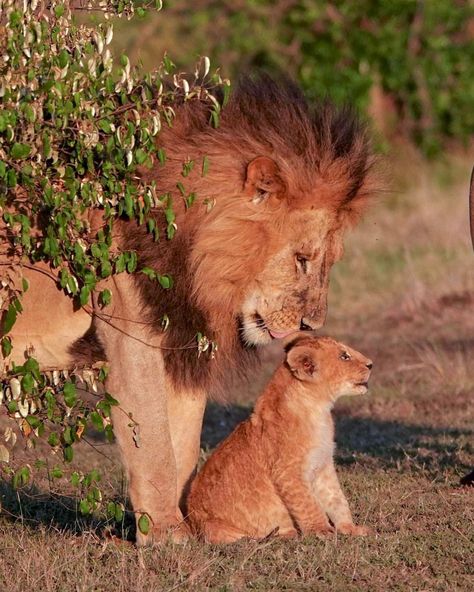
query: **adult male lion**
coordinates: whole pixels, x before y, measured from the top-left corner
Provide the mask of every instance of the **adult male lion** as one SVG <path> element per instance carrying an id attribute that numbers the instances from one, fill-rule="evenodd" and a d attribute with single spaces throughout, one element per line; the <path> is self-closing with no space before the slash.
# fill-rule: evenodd
<path id="1" fill-rule="evenodd" d="M 265 77 L 258 80 L 244 79 L 223 111 L 219 128 L 210 127 L 207 107 L 185 104 L 179 109 L 173 126 L 163 131 L 159 140 L 167 155 L 166 165 L 143 173 L 156 181 L 159 193 L 169 192 L 174 200 L 177 228 L 176 238 L 154 242 L 144 229 L 131 222 L 116 223 L 117 246 L 137 251 L 140 264 L 174 276 L 174 288 L 164 291 L 142 274 L 119 274 L 107 282 L 113 294 L 112 303 L 105 312 L 97 308 L 92 320 L 81 310 L 73 312 L 72 304 L 44 274 L 30 272 L 30 288 L 24 299 L 24 312 L 14 328 L 14 350 L 22 351 L 33 343 L 36 356 L 44 366 L 68 366 L 101 350 L 111 365 L 106 387 L 122 404 L 113 416 L 114 428 L 128 472 L 130 497 L 135 513 L 147 512 L 154 526 L 147 537 L 138 532 L 139 544 L 156 540 L 170 527 L 179 525 L 182 517 L 178 505 L 182 490 L 195 468 L 206 396 L 220 393 L 231 374 L 256 358 L 256 348 L 299 328 L 318 328 L 324 323 L 330 267 L 341 257 L 344 229 L 356 221 L 370 192 L 369 170 L 372 162 L 365 131 L 349 109 L 338 110 L 326 102 L 312 110 L 293 83 L 277 83 Z M 198 357 L 195 345 L 198 331 L 219 345 L 214 359 L 205 355 Z M 188 209 L 176 184 L 179 178 L 198 198 Z M 187 179 L 181 177 L 183 159 L 191 159 L 196 164 Z M 203 173 L 202 161 L 206 155 L 210 164 L 207 174 Z M 163 333 L 162 319 L 166 312 L 170 327 Z M 129 413 L 137 427 L 134 440 Z"/>

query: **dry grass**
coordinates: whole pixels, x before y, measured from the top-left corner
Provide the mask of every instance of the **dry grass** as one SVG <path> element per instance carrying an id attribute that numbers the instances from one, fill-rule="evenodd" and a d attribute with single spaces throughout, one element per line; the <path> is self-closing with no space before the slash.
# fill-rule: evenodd
<path id="1" fill-rule="evenodd" d="M 339 473 L 357 518 L 375 528 L 376 535 L 367 539 L 328 538 L 287 541 L 246 542 L 222 547 L 190 543 L 182 548 L 167 544 L 151 550 L 138 550 L 128 544 L 118 544 L 105 537 L 107 525 L 80 517 L 65 481 L 38 480 L 34 487 L 18 494 L 5 482 L 1 491 L 0 536 L 0 590 L 16 591 L 91 590 L 210 590 L 231 591 L 250 590 L 413 591 L 466 591 L 474 588 L 474 528 L 473 489 L 458 488 L 459 477 L 474 466 L 473 428 L 474 424 L 474 256 L 469 245 L 467 218 L 467 168 L 462 161 L 428 167 L 410 157 L 403 162 L 402 190 L 386 197 L 348 240 L 346 260 L 334 270 L 327 333 L 346 341 L 375 359 L 374 376 L 370 395 L 364 399 L 340 401 L 336 409 Z M 202 443 L 207 452 L 240 420 L 248 414 L 249 401 L 243 392 L 239 403 L 228 409 L 209 406 Z M 83 444 L 76 463 L 80 466 L 103 466 L 108 493 L 123 496 L 123 479 L 113 446 L 99 448 L 110 460 Z"/>

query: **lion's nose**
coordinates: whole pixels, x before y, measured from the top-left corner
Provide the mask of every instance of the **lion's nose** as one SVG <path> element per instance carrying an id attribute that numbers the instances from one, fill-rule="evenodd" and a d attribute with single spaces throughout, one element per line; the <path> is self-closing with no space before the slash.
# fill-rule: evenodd
<path id="1" fill-rule="evenodd" d="M 315 327 L 308 323 L 307 319 L 303 318 L 302 317 L 300 324 L 300 330 L 305 331 L 315 330 L 314 329 Z"/>
<path id="2" fill-rule="evenodd" d="M 370 370 L 371 370 L 373 366 L 373 363 L 374 362 L 370 361 L 366 363 L 366 367 Z"/>

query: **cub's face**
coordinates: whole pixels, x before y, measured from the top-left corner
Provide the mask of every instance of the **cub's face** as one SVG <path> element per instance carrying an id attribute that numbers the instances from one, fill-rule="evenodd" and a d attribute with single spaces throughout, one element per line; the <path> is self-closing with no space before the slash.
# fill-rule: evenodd
<path id="1" fill-rule="evenodd" d="M 344 395 L 361 395 L 367 392 L 372 365 L 372 361 L 353 349 L 328 337 L 320 337 L 304 334 L 288 344 L 286 348 L 286 363 L 297 380 L 305 384 L 310 390 L 313 385 L 319 396 L 323 395 L 332 400 Z"/>

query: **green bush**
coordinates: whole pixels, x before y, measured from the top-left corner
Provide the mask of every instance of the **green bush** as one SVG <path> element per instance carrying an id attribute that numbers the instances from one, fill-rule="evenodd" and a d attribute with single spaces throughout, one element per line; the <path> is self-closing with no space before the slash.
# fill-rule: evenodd
<path id="1" fill-rule="evenodd" d="M 173 208 L 168 195 L 158 195 L 154 185 L 137 181 L 136 167 L 164 163 L 167 155 L 155 145 L 161 126 L 171 124 L 176 101 L 210 101 L 212 121 L 217 124 L 220 105 L 209 90 L 221 84 L 219 76 L 209 75 L 209 60 L 203 58 L 197 65 L 193 76 L 171 75 L 175 66 L 166 55 L 154 73 L 139 76 L 124 53 L 116 64 L 109 48 L 114 29 L 108 20 L 94 27 L 76 24 L 72 18 L 70 3 L 58 0 L 25 3 L 14 0 L 1 0 L 2 32 L 0 39 L 0 206 L 4 252 L 9 249 L 9 260 L 3 260 L 0 275 L 2 286 L 2 321 L 1 346 L 4 359 L 0 397 L 9 416 L 15 420 L 29 447 L 34 447 L 38 438 L 45 438 L 52 451 L 61 451 L 66 463 L 73 459 L 73 447 L 90 425 L 112 438 L 110 411 L 118 402 L 108 394 L 98 395 L 95 406 L 87 406 L 77 394 L 76 387 L 84 384 L 97 393 L 96 382 L 104 380 L 107 371 L 105 367 L 73 373 L 55 368 L 43 373 L 32 354 L 19 366 L 9 360 L 13 344 L 8 334 L 22 310 L 21 297 L 29 285 L 22 275 L 22 266 L 37 262 L 47 262 L 59 286 L 81 306 L 86 306 L 99 281 L 113 274 L 142 272 L 166 289 L 172 288 L 172 278 L 150 268 L 137 269 L 137 253 L 120 251 L 112 247 L 113 224 L 117 218 L 134 219 L 145 225 L 156 240 L 172 238 L 175 229 Z M 0 446 L 0 464 L 11 475 L 15 487 L 26 485 L 31 475 L 30 467 L 11 468 L 8 447 L 15 443 L 17 433 L 9 427 Z M 101 501 L 96 476 L 72 474 L 71 483 L 80 488 L 84 496 L 79 507 L 85 512 L 93 512 Z M 96 2 L 107 17 L 116 13 L 130 16 L 160 2 L 145 2 L 137 9 L 131 1 Z M 167 226 L 166 237 L 159 237 L 156 220 L 150 214 L 152 208 L 159 208 Z M 102 211 L 103 223 L 96 234 L 92 233 L 88 214 L 95 209 Z M 102 306 L 108 304 L 113 296 L 108 289 L 98 294 Z M 62 476 L 62 469 L 56 466 L 53 477 Z M 74 2 L 76 6 L 88 7 L 89 3 Z"/>

